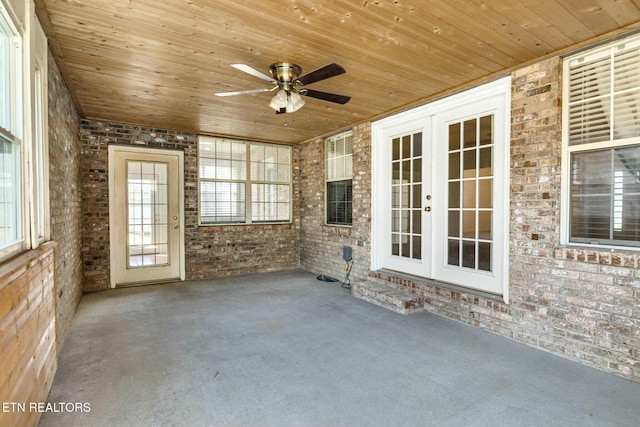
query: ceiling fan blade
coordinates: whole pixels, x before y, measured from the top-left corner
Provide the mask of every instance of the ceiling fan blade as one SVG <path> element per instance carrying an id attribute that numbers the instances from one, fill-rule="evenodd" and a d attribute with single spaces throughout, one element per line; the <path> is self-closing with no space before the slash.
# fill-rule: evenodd
<path id="1" fill-rule="evenodd" d="M 264 88 L 262 89 L 256 89 L 241 91 L 224 92 L 220 93 L 215 93 L 214 95 L 221 97 L 233 96 L 238 95 L 257 93 L 270 91 L 273 89 Z"/>
<path id="2" fill-rule="evenodd" d="M 302 89 L 298 91 L 301 95 L 319 99 L 340 104 L 346 104 L 352 98 L 348 96 L 334 94 L 310 89 Z"/>
<path id="3" fill-rule="evenodd" d="M 305 85 L 336 76 L 342 74 L 346 72 L 346 70 L 338 64 L 332 63 L 305 75 L 297 79 L 297 82 L 303 85 Z"/>
<path id="4" fill-rule="evenodd" d="M 273 83 L 276 83 L 276 80 L 272 77 L 265 74 L 245 64 L 231 64 L 231 66 L 239 70 L 249 74 L 260 79 Z"/>

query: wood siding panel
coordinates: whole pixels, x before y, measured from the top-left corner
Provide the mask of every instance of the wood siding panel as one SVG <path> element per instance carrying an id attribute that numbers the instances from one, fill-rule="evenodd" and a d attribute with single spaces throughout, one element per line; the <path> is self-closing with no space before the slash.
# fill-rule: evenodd
<path id="1" fill-rule="evenodd" d="M 28 252 L 0 266 L 0 361 L 0 402 L 14 402 L 26 405 L 26 411 L 0 411 L 0 426 L 35 426 L 40 418 L 40 413 L 29 411 L 29 402 L 45 402 L 51 385 L 57 364 L 55 323 L 54 268 L 54 243 L 46 243 L 37 249 Z"/>

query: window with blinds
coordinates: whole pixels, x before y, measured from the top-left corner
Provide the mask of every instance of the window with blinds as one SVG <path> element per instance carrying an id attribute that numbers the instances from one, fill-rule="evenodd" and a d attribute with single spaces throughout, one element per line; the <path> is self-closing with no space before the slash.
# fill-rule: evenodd
<path id="1" fill-rule="evenodd" d="M 223 139 L 203 136 L 199 138 L 199 202 L 200 224 L 205 225 L 236 223 L 260 223 L 291 222 L 291 150 L 289 146 Z"/>
<path id="2" fill-rule="evenodd" d="M 352 131 L 347 131 L 327 138 L 325 142 L 326 196 L 326 223 L 332 225 L 343 225 L 348 226 L 352 225 L 352 186 L 353 164 Z"/>
<path id="3" fill-rule="evenodd" d="M 601 245 L 622 246 L 640 246 L 640 38 L 636 36 L 566 59 L 565 66 L 566 98 L 568 102 L 565 112 L 565 150 L 568 160 L 564 184 L 568 198 L 569 211 L 568 216 L 569 242 Z"/>

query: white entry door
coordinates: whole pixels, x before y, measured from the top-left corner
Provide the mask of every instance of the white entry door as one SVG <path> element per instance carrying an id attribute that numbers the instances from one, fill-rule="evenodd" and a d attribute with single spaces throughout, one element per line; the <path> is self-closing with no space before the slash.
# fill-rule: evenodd
<path id="1" fill-rule="evenodd" d="M 184 279 L 183 188 L 183 155 L 181 151 L 158 150 L 134 147 L 109 146 L 110 187 L 111 285 L 159 282 Z"/>

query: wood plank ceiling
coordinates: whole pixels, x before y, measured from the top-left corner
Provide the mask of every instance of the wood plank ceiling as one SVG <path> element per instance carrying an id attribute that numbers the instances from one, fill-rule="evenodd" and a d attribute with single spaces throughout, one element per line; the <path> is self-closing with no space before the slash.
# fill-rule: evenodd
<path id="1" fill-rule="evenodd" d="M 37 13 L 48 35 L 54 55 L 82 116 L 87 118 L 218 135 L 288 143 L 299 143 L 414 105 L 459 88 L 491 78 L 541 58 L 640 27 L 640 0 L 203 0 L 36 0 Z M 213 93 L 272 87 L 269 83 L 230 67 L 230 63 L 243 63 L 269 75 L 269 65 L 280 60 L 300 64 L 303 75 L 332 62 L 342 65 L 348 73 L 309 85 L 313 89 L 351 96 L 349 104 L 340 105 L 306 97 L 306 105 L 296 113 L 276 115 L 268 106 L 272 92 L 220 98 Z"/>

